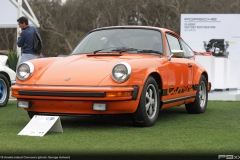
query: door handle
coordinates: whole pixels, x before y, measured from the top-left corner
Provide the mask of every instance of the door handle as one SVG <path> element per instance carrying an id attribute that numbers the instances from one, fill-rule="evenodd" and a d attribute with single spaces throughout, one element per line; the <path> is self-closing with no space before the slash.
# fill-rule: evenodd
<path id="1" fill-rule="evenodd" d="M 192 67 L 192 64 L 190 63 L 188 63 L 188 67 Z"/>

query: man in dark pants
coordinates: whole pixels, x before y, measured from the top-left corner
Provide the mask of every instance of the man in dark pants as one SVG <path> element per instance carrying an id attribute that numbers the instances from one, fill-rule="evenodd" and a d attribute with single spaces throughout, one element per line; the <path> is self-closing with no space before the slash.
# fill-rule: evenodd
<path id="1" fill-rule="evenodd" d="M 25 17 L 23 16 L 17 19 L 18 24 L 21 29 L 21 30 L 18 31 L 18 39 L 17 43 L 18 47 L 21 47 L 21 52 L 22 52 L 20 61 L 20 65 L 23 62 L 33 59 L 37 58 L 36 52 L 35 54 L 33 50 L 34 36 L 35 32 L 35 28 L 31 26 L 29 26 L 28 21 L 29 20 Z"/>

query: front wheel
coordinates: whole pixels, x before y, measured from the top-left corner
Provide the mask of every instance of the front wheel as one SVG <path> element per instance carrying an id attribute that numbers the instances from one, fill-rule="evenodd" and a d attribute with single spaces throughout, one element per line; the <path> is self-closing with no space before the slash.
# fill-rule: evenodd
<path id="1" fill-rule="evenodd" d="M 7 104 L 9 100 L 10 89 L 7 78 L 3 75 L 0 74 L 0 107 L 5 107 Z"/>
<path id="2" fill-rule="evenodd" d="M 136 111 L 132 116 L 132 120 L 133 122 L 136 126 L 145 127 L 153 126 L 157 120 L 159 114 L 159 110 L 160 102 L 158 88 L 157 84 L 154 78 L 150 76 L 146 81 L 143 88 L 139 103 L 138 107 Z"/>
<path id="3" fill-rule="evenodd" d="M 188 113 L 196 113 L 194 114 L 204 113 L 206 109 L 207 105 L 208 98 L 207 81 L 205 77 L 205 76 L 202 75 L 200 79 L 200 81 L 198 87 L 195 101 L 189 104 L 186 104 L 185 107 Z"/>

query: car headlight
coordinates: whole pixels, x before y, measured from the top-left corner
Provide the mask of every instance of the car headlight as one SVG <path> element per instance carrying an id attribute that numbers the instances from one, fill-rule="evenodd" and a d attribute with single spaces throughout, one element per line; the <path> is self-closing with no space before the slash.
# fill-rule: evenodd
<path id="1" fill-rule="evenodd" d="M 128 63 L 124 62 L 121 62 L 117 64 L 113 67 L 112 72 L 112 77 L 114 81 L 118 83 L 122 83 L 128 80 L 131 74 L 131 67 Z"/>
<path id="2" fill-rule="evenodd" d="M 24 62 L 18 66 L 16 73 L 17 78 L 22 81 L 23 81 L 30 77 L 32 74 L 34 70 L 34 65 L 30 62 Z"/>

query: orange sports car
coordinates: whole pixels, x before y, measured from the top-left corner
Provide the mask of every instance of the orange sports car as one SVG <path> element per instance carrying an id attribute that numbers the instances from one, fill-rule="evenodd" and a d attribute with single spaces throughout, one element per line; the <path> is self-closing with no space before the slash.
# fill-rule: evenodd
<path id="1" fill-rule="evenodd" d="M 154 125 L 158 117 L 160 108 L 162 109 L 185 104 L 187 113 L 204 113 L 206 109 L 208 100 L 208 92 L 212 84 L 208 80 L 208 73 L 200 64 L 195 61 L 194 52 L 183 40 L 179 35 L 167 29 L 147 26 L 113 26 L 111 27 L 98 28 L 89 32 L 81 41 L 70 55 L 66 57 L 62 57 L 42 58 L 24 62 L 17 67 L 17 73 L 16 84 L 11 87 L 13 97 L 17 98 L 17 106 L 25 109 L 30 117 L 37 115 L 94 115 L 117 114 L 130 114 L 134 125 L 144 127 Z"/>

